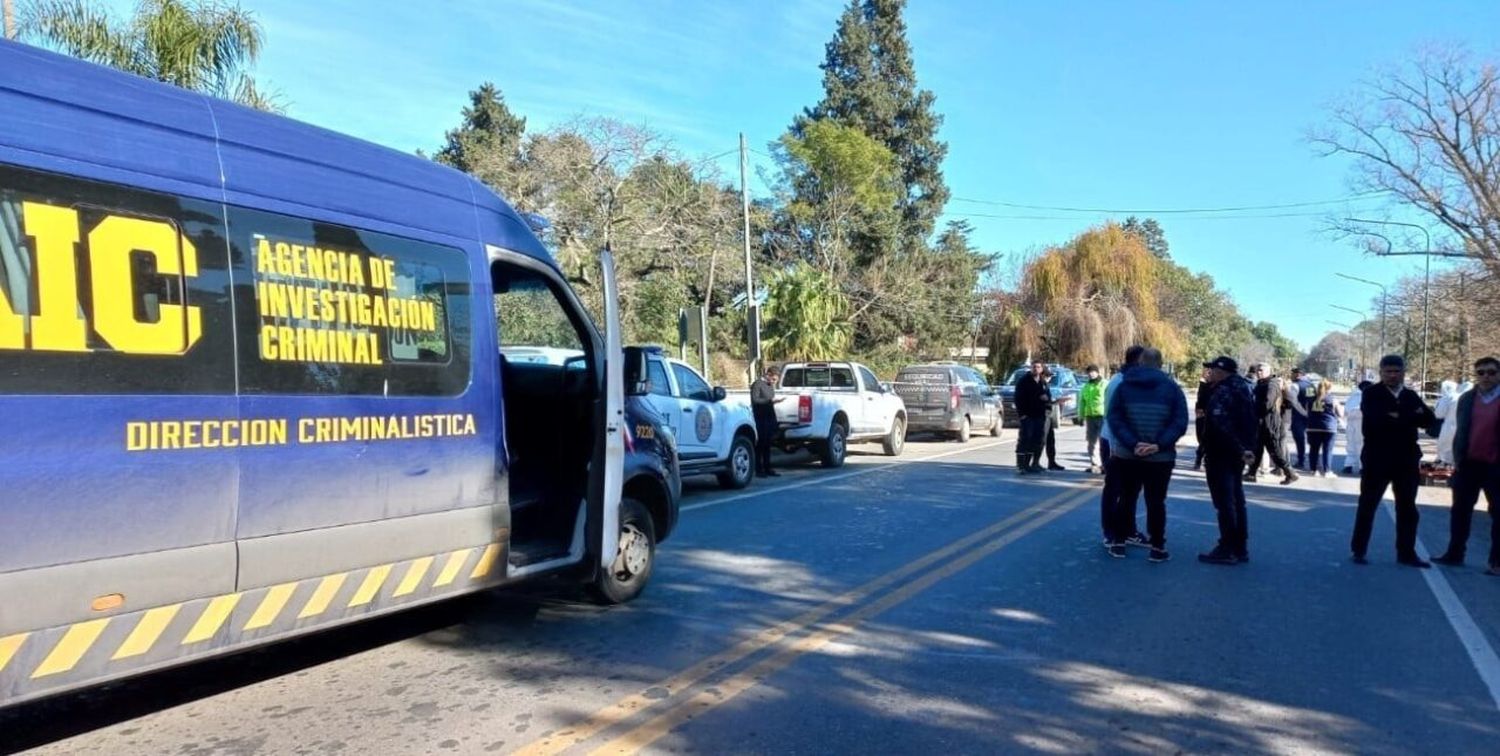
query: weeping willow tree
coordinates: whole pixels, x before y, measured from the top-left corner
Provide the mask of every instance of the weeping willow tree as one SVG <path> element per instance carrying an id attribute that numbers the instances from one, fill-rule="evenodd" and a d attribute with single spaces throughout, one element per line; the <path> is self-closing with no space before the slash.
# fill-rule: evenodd
<path id="1" fill-rule="evenodd" d="M 828 274 L 802 261 L 772 277 L 768 287 L 762 341 L 768 358 L 775 360 L 815 360 L 838 359 L 846 356 L 853 336 L 849 302 Z"/>
<path id="2" fill-rule="evenodd" d="M 1085 232 L 1066 244 L 1046 251 L 1026 266 L 1012 307 L 998 318 L 990 339 L 993 353 L 1003 359 L 1021 352 L 1070 365 L 1110 364 L 1131 344 L 1146 344 L 1161 349 L 1168 360 L 1181 359 L 1185 342 L 1179 331 L 1162 317 L 1157 298 L 1161 262 L 1137 236 L 1112 223 Z M 994 366 L 1002 370 L 1012 366 L 1009 362 Z"/>

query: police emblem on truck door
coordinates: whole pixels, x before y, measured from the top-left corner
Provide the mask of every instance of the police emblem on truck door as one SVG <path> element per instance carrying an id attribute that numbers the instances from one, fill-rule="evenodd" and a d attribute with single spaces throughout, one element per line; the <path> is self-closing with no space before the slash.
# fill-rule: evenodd
<path id="1" fill-rule="evenodd" d="M 695 429 L 697 440 L 700 442 L 706 443 L 712 435 L 713 429 L 713 418 L 712 413 L 707 406 L 701 404 L 696 408 L 695 419 Z"/>

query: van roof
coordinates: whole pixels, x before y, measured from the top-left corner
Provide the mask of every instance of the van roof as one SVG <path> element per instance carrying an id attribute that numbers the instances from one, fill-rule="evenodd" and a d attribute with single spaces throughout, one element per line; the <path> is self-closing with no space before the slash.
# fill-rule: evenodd
<path id="1" fill-rule="evenodd" d="M 523 220 L 503 199 L 472 177 L 432 161 L 287 118 L 26 45 L 0 39 L 0 162 L 360 227 L 379 232 L 493 244 L 557 265 Z M 385 116 L 378 110 L 371 110 L 372 119 Z"/>

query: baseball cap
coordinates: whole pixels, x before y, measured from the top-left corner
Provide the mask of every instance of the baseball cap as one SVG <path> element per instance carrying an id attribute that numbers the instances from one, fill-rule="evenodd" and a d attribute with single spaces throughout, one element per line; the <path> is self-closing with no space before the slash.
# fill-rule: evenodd
<path id="1" fill-rule="evenodd" d="M 1213 360 L 1201 364 L 1206 368 L 1213 368 L 1223 370 L 1230 373 L 1238 373 L 1238 363 L 1233 359 L 1226 356 L 1219 356 Z"/>

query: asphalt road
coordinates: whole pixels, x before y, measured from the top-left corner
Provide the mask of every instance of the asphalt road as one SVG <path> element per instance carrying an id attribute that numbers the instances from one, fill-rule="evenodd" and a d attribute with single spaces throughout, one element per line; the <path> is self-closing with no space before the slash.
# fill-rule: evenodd
<path id="1" fill-rule="evenodd" d="M 1495 753 L 1500 733 L 1500 582 L 1475 567 L 1426 573 L 1393 565 L 1392 520 L 1381 515 L 1367 568 L 1345 561 L 1355 482 L 1346 479 L 1250 487 L 1253 563 L 1231 568 L 1198 565 L 1193 556 L 1214 540 L 1213 515 L 1200 477 L 1180 464 L 1169 505 L 1171 563 L 1149 565 L 1142 550 L 1113 561 L 1099 546 L 1097 478 L 1074 471 L 1018 480 L 1010 469 L 1012 430 L 1003 442 L 912 442 L 896 464 L 867 446 L 840 472 L 804 464 L 785 477 L 730 495 L 705 482 L 691 484 L 680 531 L 662 548 L 653 585 L 634 605 L 606 609 L 540 591 L 471 597 L 225 659 L 0 713 L 0 749 L 33 748 L 42 754 L 412 754 L 693 752 L 698 753 Z M 1440 550 L 1447 530 L 1445 507 L 1424 505 L 1424 542 Z M 1079 431 L 1063 431 L 1064 465 L 1081 468 Z M 1487 551 L 1487 521 L 1480 515 L 1471 555 Z"/>

